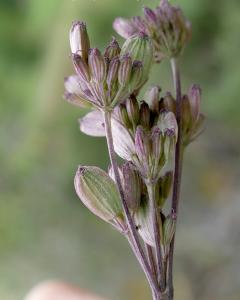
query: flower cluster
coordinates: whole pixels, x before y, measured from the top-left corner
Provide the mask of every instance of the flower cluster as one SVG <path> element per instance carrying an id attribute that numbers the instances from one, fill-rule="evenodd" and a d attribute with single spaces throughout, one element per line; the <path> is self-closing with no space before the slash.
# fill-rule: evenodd
<path id="1" fill-rule="evenodd" d="M 136 16 L 130 19 L 130 20 L 122 18 L 117 18 L 114 22 L 113 26 L 116 31 L 120 35 L 125 38 L 128 38 L 136 33 L 141 31 L 145 32 L 152 38 L 154 46 L 155 58 L 156 62 L 158 62 L 165 57 L 169 58 L 178 56 L 182 51 L 185 45 L 191 37 L 191 27 L 190 22 L 186 20 L 180 8 L 172 5 L 166 0 L 161 0 L 160 5 L 153 10 L 147 7 L 144 8 L 144 17 Z"/>
<path id="2" fill-rule="evenodd" d="M 152 62 L 153 52 L 152 43 L 148 36 L 142 32 L 137 33 L 132 40 L 127 40 L 121 49 L 115 37 L 106 48 L 103 54 L 96 48 L 90 48 L 90 44 L 85 22 L 74 22 L 70 31 L 70 42 L 72 54 L 72 59 L 76 74 L 65 79 L 66 98 L 70 101 L 81 106 L 87 106 L 91 105 L 98 109 L 108 108 L 110 110 L 116 106 L 120 102 L 125 99 L 131 94 L 135 92 L 146 82 Z M 141 51 L 136 51 L 136 49 L 141 49 Z"/>
<path id="3" fill-rule="evenodd" d="M 175 234 L 183 153 L 186 146 L 192 142 L 201 133 L 204 116 L 200 111 L 201 91 L 199 86 L 193 85 L 185 95 L 181 93 L 180 75 L 177 65 L 177 60 L 190 36 L 190 24 L 184 17 L 180 9 L 169 4 L 168 0 L 162 0 L 156 9 L 144 8 L 144 17 L 134 17 L 130 20 L 117 18 L 114 23 L 115 30 L 126 39 L 121 48 L 114 37 L 103 52 L 96 48 L 91 48 L 85 22 L 74 22 L 70 31 L 70 39 L 71 55 L 75 74 L 65 79 L 65 97 L 70 103 L 91 109 L 79 122 L 81 131 L 89 136 L 106 137 L 111 165 L 107 173 L 96 166 L 79 166 L 74 181 L 76 193 L 87 208 L 98 217 L 109 223 L 126 236 L 147 277 L 156 300 L 161 299 L 173 285 L 165 279 L 171 280 L 171 275 L 173 248 L 170 252 Z M 144 96 L 139 93 L 149 78 L 152 61 L 159 62 L 163 57 L 171 60 L 176 96 L 167 91 L 164 95 L 159 86 L 154 86 L 148 89 Z M 165 204 L 171 196 L 172 200 L 170 211 L 165 212 Z M 121 166 L 117 164 L 115 153 L 122 159 Z M 141 247 L 143 243 L 147 248 L 146 254 Z M 173 299 L 169 290 L 169 299 Z M 141 236 L 142 242 L 138 241 Z"/>

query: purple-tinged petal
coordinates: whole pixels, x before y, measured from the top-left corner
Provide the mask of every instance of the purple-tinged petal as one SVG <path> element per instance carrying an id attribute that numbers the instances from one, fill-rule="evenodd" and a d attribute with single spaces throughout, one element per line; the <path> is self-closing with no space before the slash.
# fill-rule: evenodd
<path id="1" fill-rule="evenodd" d="M 89 112 L 86 116 L 80 119 L 79 120 L 80 126 L 80 130 L 84 133 L 91 136 L 97 137 L 101 137 L 105 136 L 105 132 L 104 121 L 103 116 L 101 111 L 94 110 L 94 111 Z"/>

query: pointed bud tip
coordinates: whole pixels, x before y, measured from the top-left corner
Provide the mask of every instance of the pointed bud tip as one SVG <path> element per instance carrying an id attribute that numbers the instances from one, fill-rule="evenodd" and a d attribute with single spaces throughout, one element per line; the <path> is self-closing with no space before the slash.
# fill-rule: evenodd
<path id="1" fill-rule="evenodd" d="M 83 166 L 79 166 L 77 170 L 77 175 L 81 175 L 80 176 L 84 175 L 87 170 L 87 168 Z"/>

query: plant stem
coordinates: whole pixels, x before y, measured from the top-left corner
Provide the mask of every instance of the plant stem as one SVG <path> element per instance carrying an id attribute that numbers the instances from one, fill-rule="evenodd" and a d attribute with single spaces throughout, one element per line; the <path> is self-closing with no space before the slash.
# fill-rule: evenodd
<path id="1" fill-rule="evenodd" d="M 161 249 L 160 236 L 160 223 L 158 210 L 156 200 L 156 185 L 151 183 L 147 183 L 148 196 L 149 196 L 150 209 L 152 218 L 154 235 L 155 243 L 155 247 L 157 262 L 157 269 L 161 291 L 164 292 L 166 287 L 165 274 L 164 268 L 163 265 L 163 257 Z"/>
<path id="2" fill-rule="evenodd" d="M 174 84 L 175 88 L 176 96 L 176 117 L 178 125 L 178 138 L 176 146 L 175 157 L 175 165 L 174 178 L 172 198 L 172 205 L 171 203 L 172 212 L 176 214 L 177 219 L 178 210 L 180 195 L 181 177 L 182 171 L 183 149 L 182 140 L 182 117 L 181 110 L 182 112 L 181 104 L 182 100 L 181 89 L 181 84 L 180 73 L 178 63 L 176 58 L 172 58 L 171 63 Z M 175 234 L 170 245 L 169 257 L 168 272 L 169 300 L 173 300 L 174 296 L 173 277 L 173 258 L 174 252 Z"/>
<path id="3" fill-rule="evenodd" d="M 133 247 L 132 247 L 138 259 L 141 263 L 141 265 L 145 273 L 151 287 L 154 292 L 158 294 L 159 289 L 158 285 L 152 273 L 146 257 L 140 242 L 136 228 L 130 212 L 127 205 L 125 198 L 124 193 L 121 182 L 115 154 L 114 150 L 112 133 L 111 126 L 111 112 L 107 111 L 103 111 L 106 135 L 107 142 L 109 155 L 114 174 L 117 186 L 121 199 L 125 216 L 130 234 Z"/>

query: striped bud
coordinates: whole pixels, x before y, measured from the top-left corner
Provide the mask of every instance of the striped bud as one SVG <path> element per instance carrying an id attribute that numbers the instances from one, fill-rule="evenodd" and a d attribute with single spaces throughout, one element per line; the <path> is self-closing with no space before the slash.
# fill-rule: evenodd
<path id="1" fill-rule="evenodd" d="M 143 82 L 143 66 L 142 62 L 138 61 L 134 61 L 132 68 L 131 76 L 130 81 L 129 88 L 129 92 L 131 93 L 141 87 L 141 86 Z"/>
<path id="2" fill-rule="evenodd" d="M 141 32 L 127 39 L 122 47 L 121 54 L 122 55 L 129 53 L 133 61 L 141 61 L 143 66 L 143 70 L 142 79 L 140 83 L 140 85 L 144 83 L 147 79 L 149 75 L 150 69 L 152 64 L 153 56 L 153 48 L 152 43 L 150 39 L 144 32 Z"/>
<path id="3" fill-rule="evenodd" d="M 190 89 L 188 95 L 189 95 L 189 99 L 191 111 L 193 122 L 195 122 L 198 120 L 200 113 L 201 94 L 201 92 L 202 94 L 200 86 L 196 85 L 193 85 Z"/>
<path id="4" fill-rule="evenodd" d="M 106 74 L 106 63 L 104 57 L 102 56 L 100 51 L 96 48 L 90 50 L 89 58 L 89 62 L 90 72 L 93 80 L 97 82 L 97 83 L 101 83 L 105 80 Z"/>
<path id="5" fill-rule="evenodd" d="M 148 20 L 146 21 L 152 25 L 156 25 L 157 21 L 157 16 L 155 12 L 151 9 L 147 7 L 144 7 L 143 11 L 144 13 L 145 19 Z"/>
<path id="6" fill-rule="evenodd" d="M 142 184 L 141 179 L 139 175 L 136 170 L 134 170 L 133 166 L 129 161 L 122 166 L 123 181 L 123 185 L 125 197 L 125 199 L 128 205 L 129 209 L 133 211 L 134 212 L 136 212 L 139 207 L 141 198 L 141 186 Z"/>
<path id="7" fill-rule="evenodd" d="M 120 55 L 121 49 L 116 39 L 115 40 L 114 36 L 112 40 L 105 50 L 104 55 L 107 59 L 111 61 L 113 58 Z"/>
<path id="8" fill-rule="evenodd" d="M 107 80 L 106 81 L 109 88 L 117 82 L 118 76 L 118 70 L 120 65 L 120 61 L 118 57 L 114 57 L 110 62 L 107 76 Z"/>
<path id="9" fill-rule="evenodd" d="M 174 214 L 170 214 L 172 215 L 167 216 L 164 222 L 163 227 L 163 235 L 162 242 L 164 246 L 169 246 L 172 240 L 176 230 L 176 215 Z"/>
<path id="10" fill-rule="evenodd" d="M 127 54 L 121 57 L 120 68 L 119 66 L 118 76 L 118 80 L 121 86 L 123 86 L 123 87 L 128 84 L 130 79 L 132 67 L 132 61 L 131 57 Z"/>
<path id="11" fill-rule="evenodd" d="M 131 122 L 135 125 L 137 125 L 139 121 L 140 115 L 139 105 L 137 100 L 135 96 L 132 95 L 131 97 L 126 100 L 126 107 L 129 118 Z"/>
<path id="12" fill-rule="evenodd" d="M 87 23 L 77 21 L 73 23 L 71 28 L 70 31 L 70 41 L 71 51 L 73 54 L 77 54 L 81 56 L 86 63 L 88 59 L 88 54 L 90 47 L 90 43 L 87 31 L 86 24 Z"/>
<path id="13" fill-rule="evenodd" d="M 77 74 L 78 74 L 81 79 L 82 80 L 88 82 L 90 81 L 90 77 L 89 70 L 88 66 L 80 55 L 76 54 L 73 54 L 72 57 L 73 62 L 74 66 L 75 69 Z"/>
<path id="14" fill-rule="evenodd" d="M 143 101 L 141 104 L 140 109 L 140 122 L 143 127 L 147 129 L 148 128 L 150 127 L 150 111 L 149 107 L 147 103 Z"/>
<path id="15" fill-rule="evenodd" d="M 169 92 L 167 92 L 163 99 L 163 109 L 167 111 L 170 111 L 174 113 L 176 112 L 176 102 L 171 93 Z"/>
<path id="16" fill-rule="evenodd" d="M 107 173 L 97 167 L 90 167 L 80 166 L 77 171 L 75 176 L 74 183 L 76 192 L 78 196 L 86 207 L 93 213 L 100 218 L 107 222 L 111 223 L 115 220 L 122 220 L 123 215 L 120 198 L 117 188 L 113 180 L 109 177 Z"/>

